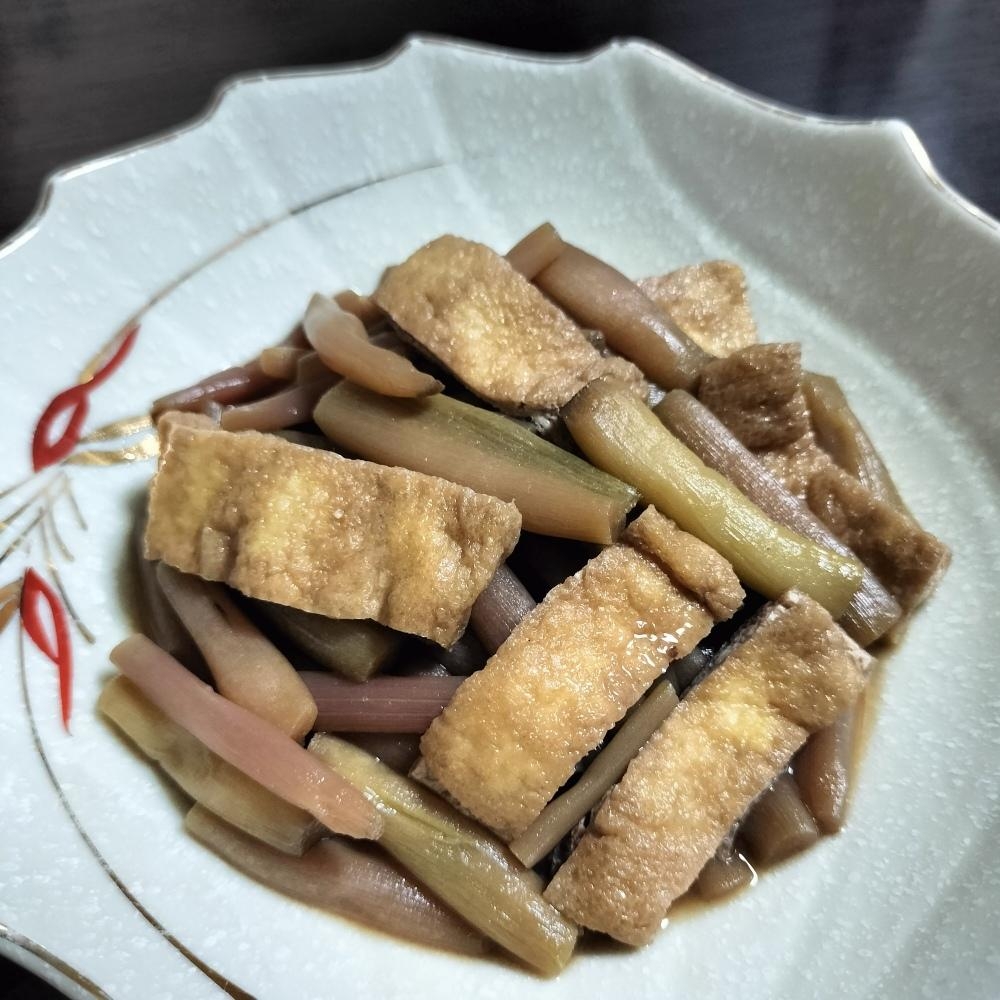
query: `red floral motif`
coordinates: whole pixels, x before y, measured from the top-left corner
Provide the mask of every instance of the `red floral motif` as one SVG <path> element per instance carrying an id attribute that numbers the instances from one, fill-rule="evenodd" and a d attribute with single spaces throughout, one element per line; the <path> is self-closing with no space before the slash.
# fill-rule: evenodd
<path id="1" fill-rule="evenodd" d="M 25 572 L 20 601 L 20 611 L 22 627 L 35 646 L 56 666 L 58 673 L 61 714 L 64 727 L 68 733 L 72 696 L 73 658 L 67 616 L 62 604 L 52 587 L 34 569 L 30 568 Z M 51 618 L 51 634 L 44 625 L 41 607 L 43 601 L 48 607 Z"/>
<path id="2" fill-rule="evenodd" d="M 139 330 L 139 325 L 135 324 L 126 331 L 109 359 L 86 381 L 68 388 L 54 397 L 37 422 L 32 439 L 32 468 L 37 472 L 60 461 L 68 456 L 79 441 L 83 425 L 89 410 L 89 395 L 108 379 L 122 364 L 132 349 Z M 54 422 L 69 410 L 69 419 L 63 432 L 57 440 L 51 441 L 49 437 Z"/>
<path id="3" fill-rule="evenodd" d="M 50 570 L 59 590 L 54 588 L 36 570 L 30 567 L 25 571 L 17 604 L 22 628 L 33 644 L 57 668 L 62 723 L 68 733 L 72 708 L 73 654 L 66 598 L 64 592 L 46 542 L 44 512 L 39 514 L 8 550 L 7 555 L 19 546 L 28 533 L 39 527 Z M 46 407 L 36 424 L 31 443 L 32 466 L 35 474 L 67 459 L 79 443 L 89 410 L 90 395 L 119 369 L 133 348 L 140 324 L 134 323 L 123 331 L 103 353 L 108 356 L 83 381 L 57 394 Z M 47 486 L 19 509 L 20 514 L 41 495 L 45 504 L 49 503 Z M 67 420 L 61 433 L 53 441 L 53 427 L 62 417 Z"/>

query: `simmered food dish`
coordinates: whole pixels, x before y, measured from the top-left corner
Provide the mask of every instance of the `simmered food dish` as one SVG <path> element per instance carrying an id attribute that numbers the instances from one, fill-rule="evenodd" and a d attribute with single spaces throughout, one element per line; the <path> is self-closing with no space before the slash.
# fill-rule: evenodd
<path id="1" fill-rule="evenodd" d="M 948 548 L 915 522 L 835 380 L 803 370 L 801 344 L 758 342 L 742 270 L 728 261 L 697 264 L 636 283 L 543 224 L 504 256 L 459 236 L 440 236 L 387 270 L 374 294 L 313 295 L 297 330 L 255 359 L 156 401 L 161 453 L 138 537 L 147 634 L 128 637 L 110 655 L 121 673 L 105 686 L 99 709 L 191 799 L 187 831 L 234 867 L 287 894 L 414 941 L 475 955 L 496 945 L 546 976 L 564 968 L 582 935 L 601 932 L 634 947 L 650 941 L 677 899 L 691 891 L 715 899 L 750 883 L 754 866 L 787 858 L 843 826 L 852 776 L 854 722 L 879 649 L 899 641 L 907 618 L 927 599 L 949 562 Z"/>

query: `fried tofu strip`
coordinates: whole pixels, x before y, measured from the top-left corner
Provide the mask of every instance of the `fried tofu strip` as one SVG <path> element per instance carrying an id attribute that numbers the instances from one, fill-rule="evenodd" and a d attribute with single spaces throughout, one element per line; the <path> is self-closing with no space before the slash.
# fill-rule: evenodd
<path id="1" fill-rule="evenodd" d="M 749 307 L 745 274 L 739 266 L 730 262 L 718 260 L 684 267 L 664 275 L 647 278 L 638 282 L 640 289 L 667 313 L 683 332 L 704 350 L 712 355 L 723 357 L 757 342 L 757 328 Z"/>
<path id="2" fill-rule="evenodd" d="M 829 454 L 820 447 L 813 432 L 810 428 L 802 437 L 778 447 L 755 450 L 756 457 L 773 476 L 778 479 L 793 496 L 805 504 L 809 483 L 813 476 L 832 464 Z"/>
<path id="3" fill-rule="evenodd" d="M 779 448 L 798 440 L 811 429 L 803 387 L 800 345 L 792 343 L 757 344 L 738 351 L 728 357 L 714 360 L 703 368 L 697 396 L 743 444 L 752 449 Z"/>
<path id="4" fill-rule="evenodd" d="M 727 618 L 743 597 L 733 570 L 709 547 L 682 532 L 650 507 L 624 535 L 625 543 L 608 546 L 576 575 L 554 588 L 537 608 L 526 616 L 483 669 L 464 682 L 444 712 L 431 725 L 422 741 L 422 769 L 461 807 L 509 840 L 525 830 L 568 778 L 577 762 L 597 745 L 673 659 L 686 655 L 709 631 L 715 618 L 689 586 L 690 579 L 674 577 L 675 552 L 682 549 L 685 563 L 695 547 L 726 581 L 713 585 Z"/>
<path id="5" fill-rule="evenodd" d="M 879 499 L 871 490 L 830 462 L 811 477 L 807 490 L 807 502 L 815 515 L 858 556 L 907 612 L 912 611 L 926 600 L 949 565 L 951 557 L 950 550 L 937 538 L 920 527 L 916 521 L 886 501 Z"/>
<path id="6" fill-rule="evenodd" d="M 151 489 L 145 555 L 206 579 L 225 582 L 249 596 L 336 618 L 367 619 L 450 646 L 462 634 L 473 603 L 514 546 L 521 520 L 515 506 L 432 476 L 344 458 L 267 435 L 206 430 L 177 421 L 167 432 L 167 446 Z"/>
<path id="7" fill-rule="evenodd" d="M 646 385 L 638 368 L 620 357 L 603 357 L 577 326 L 501 256 L 484 245 L 447 234 L 422 247 L 403 263 L 386 271 L 373 299 L 403 331 L 479 396 L 510 413 L 555 412 L 589 381 L 604 374 L 613 374 L 644 393 Z"/>
<path id="8" fill-rule="evenodd" d="M 573 920 L 635 946 L 651 940 L 673 901 L 688 889 L 730 828 L 784 768 L 808 735 L 832 723 L 861 694 L 871 660 L 814 600 L 793 591 L 770 605 L 748 626 L 720 665 L 687 695 L 631 763 L 625 775 L 605 801 L 586 835 L 546 889 L 545 897 Z"/>

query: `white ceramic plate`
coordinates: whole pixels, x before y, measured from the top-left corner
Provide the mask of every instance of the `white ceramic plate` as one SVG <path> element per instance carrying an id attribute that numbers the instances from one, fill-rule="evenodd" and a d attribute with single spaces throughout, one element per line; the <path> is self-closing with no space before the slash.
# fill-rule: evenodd
<path id="1" fill-rule="evenodd" d="M 452 231 L 505 248 L 543 218 L 637 277 L 713 256 L 735 259 L 749 272 L 753 306 L 766 339 L 801 339 L 809 366 L 841 377 L 918 516 L 956 550 L 950 573 L 892 661 L 848 828 L 730 903 L 678 921 L 642 952 L 581 956 L 559 980 L 544 983 L 510 966 L 461 960 L 387 940 L 291 902 L 239 876 L 180 833 L 181 812 L 167 787 L 93 713 L 109 649 L 129 628 L 121 572 L 129 505 L 149 475 L 149 465 L 66 466 L 39 479 L 66 474 L 90 528 L 82 531 L 65 500 L 52 501 L 72 562 L 49 540 L 61 583 L 96 643 L 76 633 L 72 736 L 60 728 L 55 668 L 28 642 L 20 660 L 16 626 L 0 636 L 0 934 L 3 950 L 79 996 L 212 998 L 234 985 L 259 997 L 489 997 L 659 997 L 996 996 L 1000 974 L 995 916 L 1000 911 L 997 632 L 1000 227 L 940 183 L 912 132 L 899 122 L 847 123 L 802 116 L 744 95 L 646 43 L 615 44 L 582 58 L 552 60 L 417 38 L 375 64 L 236 80 L 194 126 L 54 176 L 36 217 L 0 251 L 0 314 L 4 353 L 3 480 L 26 476 L 32 428 L 49 399 L 76 380 L 85 361 L 135 315 L 142 328 L 124 367 L 93 394 L 87 430 L 142 411 L 155 395 L 248 356 L 289 329 L 314 288 L 370 287 L 382 268 L 440 232 Z M 0 584 L 33 566 L 51 579 L 37 525 L 30 552 L 21 547 L 0 562 Z M 1 551 L 32 521 L 34 506 L 0 536 Z M 35 487 L 0 500 L 6 518 Z"/>

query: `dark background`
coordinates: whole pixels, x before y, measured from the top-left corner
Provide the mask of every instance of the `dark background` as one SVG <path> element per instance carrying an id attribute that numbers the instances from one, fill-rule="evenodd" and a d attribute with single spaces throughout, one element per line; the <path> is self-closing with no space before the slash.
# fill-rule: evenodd
<path id="1" fill-rule="evenodd" d="M 481 5 L 472 0 L 55 0 L 0 0 L 0 240 L 19 226 L 34 207 L 45 174 L 57 167 L 170 127 L 202 110 L 218 83 L 232 73 L 283 66 L 323 64 L 370 57 L 386 51 L 412 30 L 439 33 L 526 49 L 557 52 L 592 48 L 615 36 L 640 36 L 655 40 L 722 77 L 761 94 L 801 108 L 854 117 L 897 116 L 914 125 L 944 177 L 993 215 L 1000 215 L 1000 0 L 541 0 L 535 3 L 498 0 Z M 35 980 L 0 959 L 0 1000 L 42 1000 L 51 994 Z"/>
<path id="2" fill-rule="evenodd" d="M 995 215 L 1000 213 L 1000 6 L 997 0 L 803 0 L 492 0 L 195 0 L 0 0 L 0 239 L 17 227 L 34 207 L 44 175 L 56 167 L 171 126 L 199 112 L 223 77 L 247 70 L 358 59 L 380 54 L 410 31 L 437 32 L 527 49 L 569 51 L 593 47 L 614 36 L 635 35 L 654 39 L 708 69 L 751 90 L 802 108 L 855 117 L 900 116 L 914 124 L 940 170 L 954 186 Z"/>

